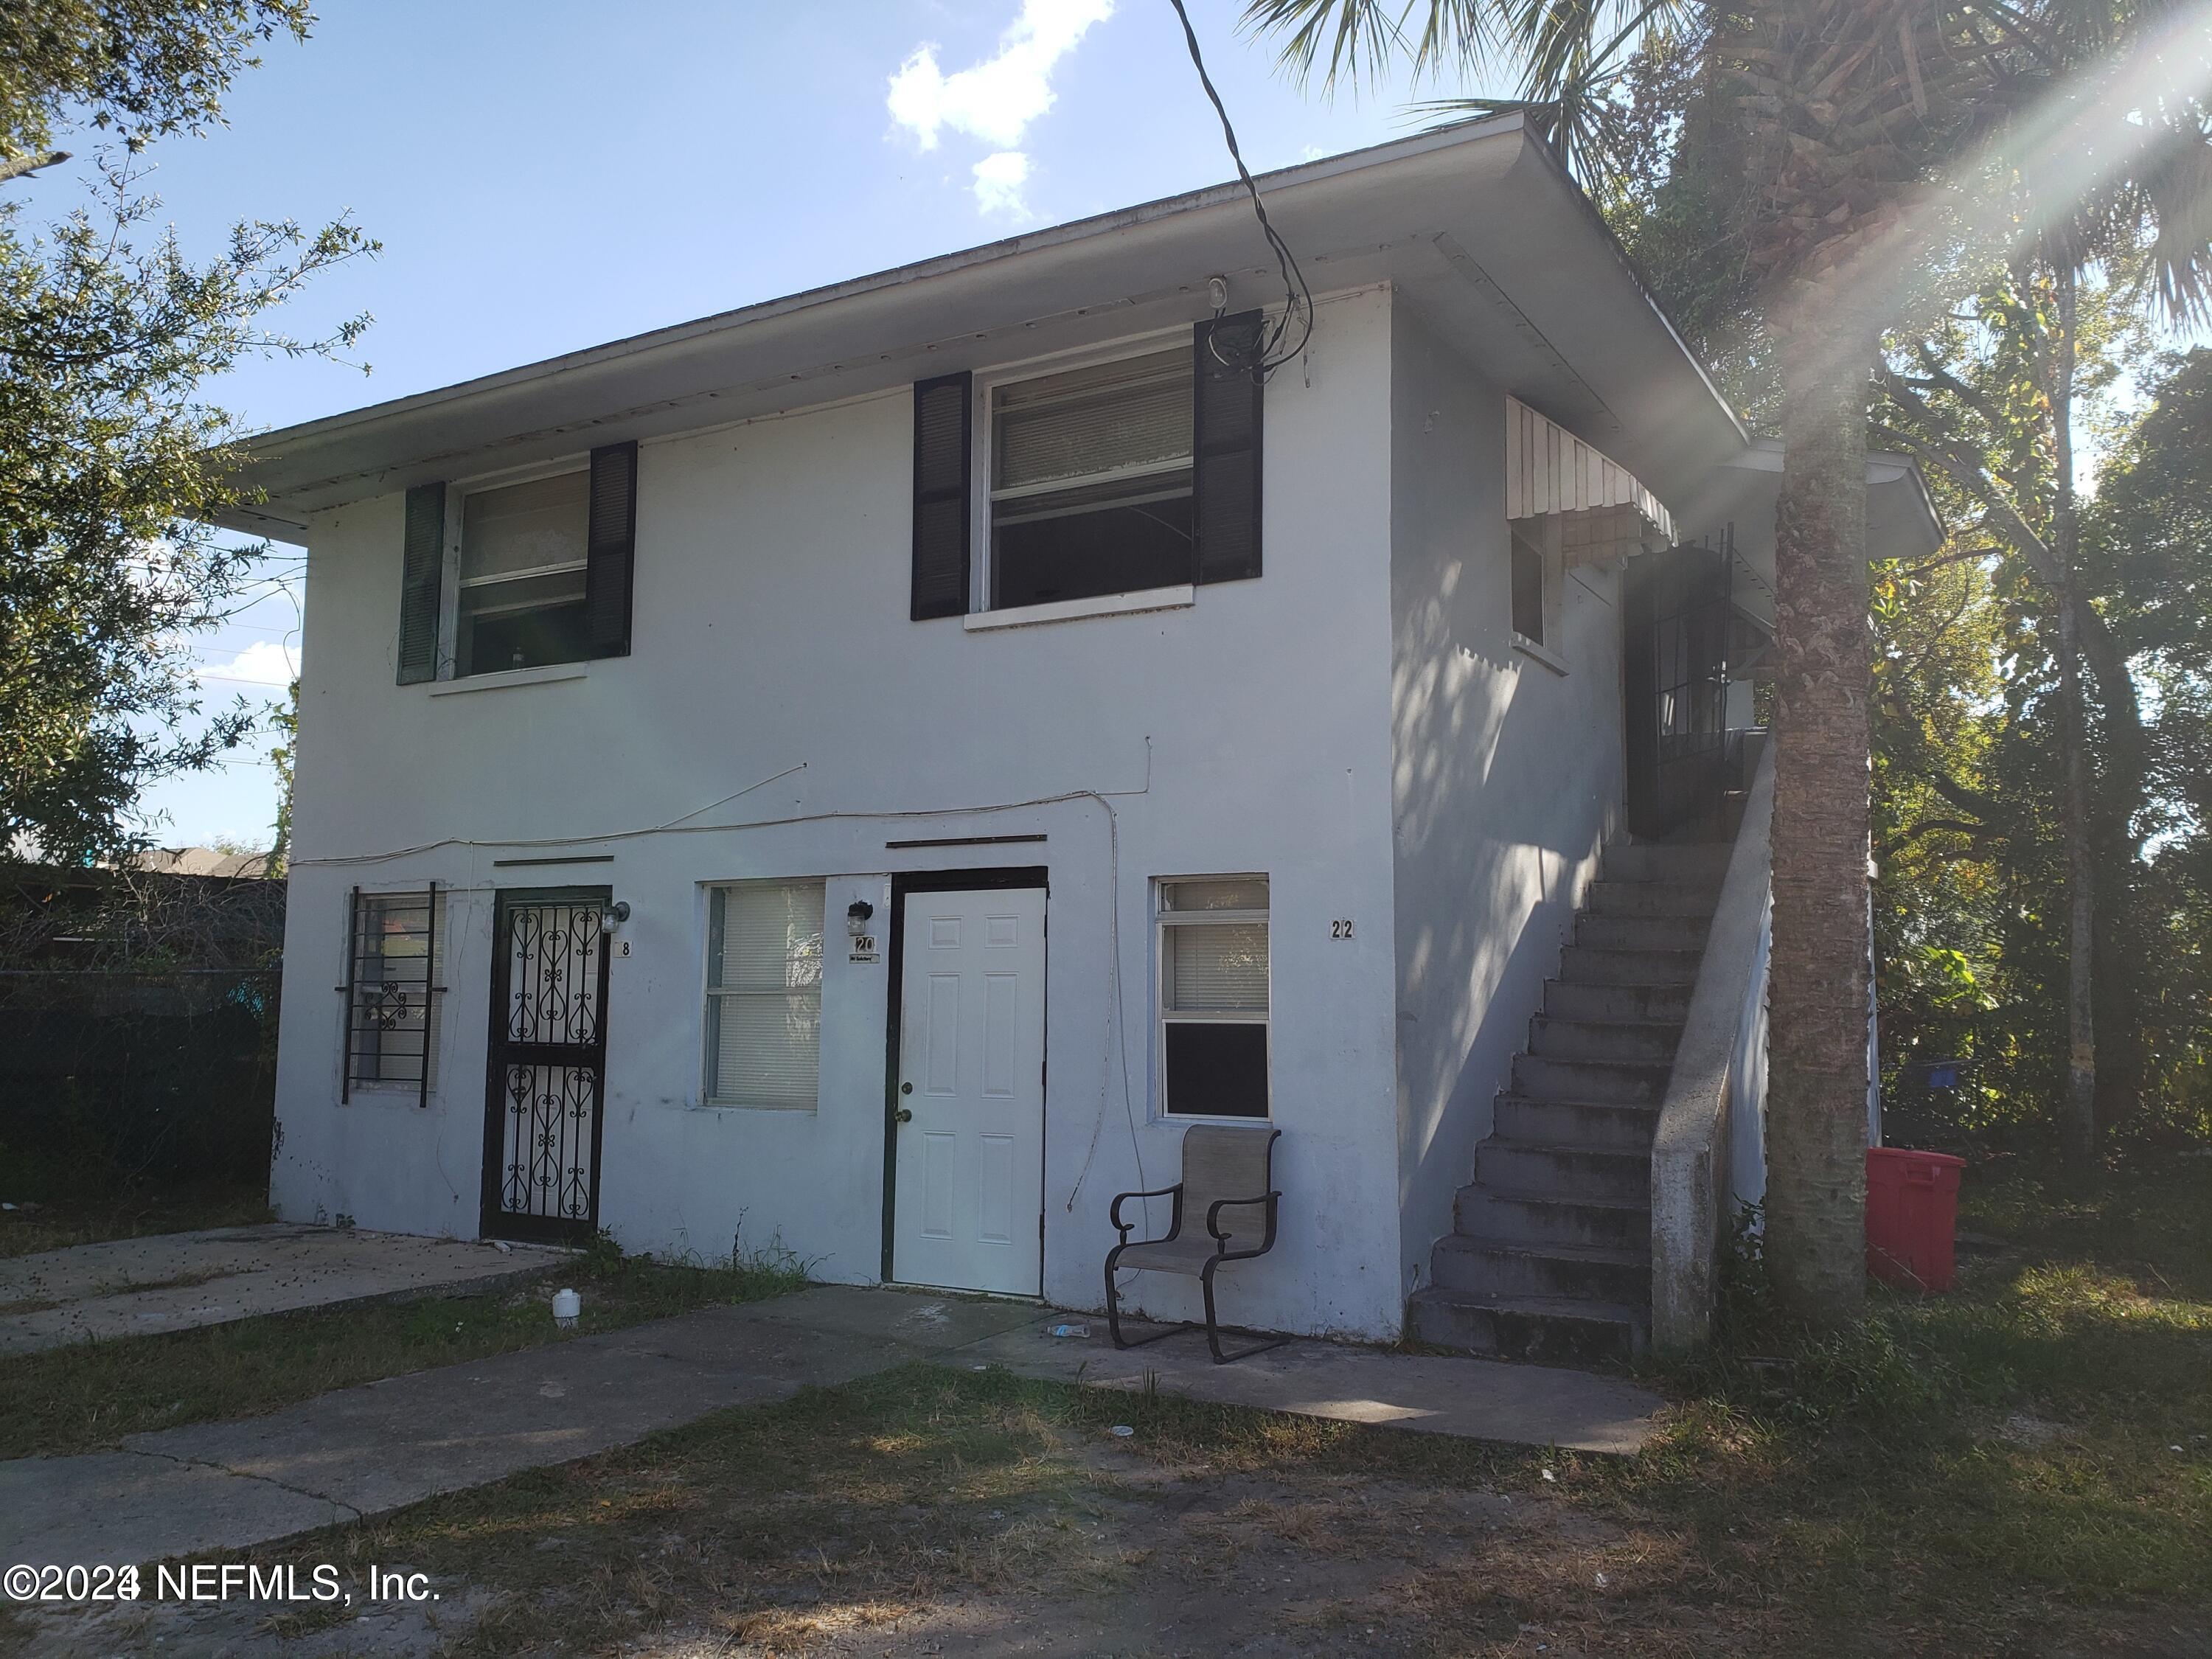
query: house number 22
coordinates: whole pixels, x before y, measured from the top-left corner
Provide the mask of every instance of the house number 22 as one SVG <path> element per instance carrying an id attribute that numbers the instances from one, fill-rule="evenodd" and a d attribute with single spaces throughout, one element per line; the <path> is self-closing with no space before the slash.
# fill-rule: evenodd
<path id="1" fill-rule="evenodd" d="M 1352 939 L 1354 936 L 1354 924 L 1351 918 L 1332 920 L 1331 924 L 1331 939 Z"/>

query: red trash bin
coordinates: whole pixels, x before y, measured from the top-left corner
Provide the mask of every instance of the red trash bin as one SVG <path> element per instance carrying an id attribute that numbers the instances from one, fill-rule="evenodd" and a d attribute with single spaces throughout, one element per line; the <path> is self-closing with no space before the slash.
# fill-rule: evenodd
<path id="1" fill-rule="evenodd" d="M 1868 1272 L 1883 1281 L 1929 1292 L 1953 1289 L 1955 1275 L 1954 1251 L 1957 1201 L 1964 1159 L 1942 1153 L 1879 1146 L 1867 1151 L 1866 1237 Z"/>

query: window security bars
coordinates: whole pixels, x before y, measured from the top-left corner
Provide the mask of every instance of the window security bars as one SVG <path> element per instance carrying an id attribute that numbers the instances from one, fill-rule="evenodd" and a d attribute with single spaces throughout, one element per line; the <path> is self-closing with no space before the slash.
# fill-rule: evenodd
<path id="1" fill-rule="evenodd" d="M 371 894 L 353 889 L 349 907 L 345 1062 L 342 1079 L 341 1103 L 349 1102 L 356 1085 L 393 1083 L 415 1085 L 418 1106 L 425 1106 L 434 1067 L 435 1007 L 446 988 L 436 982 L 442 960 L 439 933 L 440 890 L 434 882 L 425 890 Z"/>

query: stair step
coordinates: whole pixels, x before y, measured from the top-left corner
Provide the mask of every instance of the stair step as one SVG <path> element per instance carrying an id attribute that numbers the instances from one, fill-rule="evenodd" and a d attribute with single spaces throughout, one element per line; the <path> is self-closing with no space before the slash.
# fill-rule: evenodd
<path id="1" fill-rule="evenodd" d="M 1494 1103 L 1493 1133 L 1501 1139 L 1648 1153 L 1652 1145 L 1659 1116 L 1659 1107 L 1646 1104 L 1543 1100 L 1501 1092 Z"/>
<path id="2" fill-rule="evenodd" d="M 1601 858 L 1601 874 L 1606 879 L 1643 882 L 1659 881 L 1719 885 L 1724 878 L 1733 848 L 1731 841 L 1680 844 L 1618 843 L 1607 847 Z"/>
<path id="3" fill-rule="evenodd" d="M 1671 1065 L 1682 1029 L 1682 1022 L 1571 1018 L 1540 1013 L 1532 1019 L 1529 1053 L 1551 1058 L 1635 1060 Z"/>
<path id="4" fill-rule="evenodd" d="M 1694 984 L 1702 950 L 1626 950 L 1595 946 L 1578 943 L 1567 945 L 1562 951 L 1560 979 L 1588 983 L 1678 986 L 1687 988 Z"/>
<path id="5" fill-rule="evenodd" d="M 1514 1059 L 1512 1073 L 1514 1091 L 1534 1098 L 1657 1104 L 1664 1098 L 1672 1062 L 1590 1059 L 1564 1059 L 1524 1052 Z"/>
<path id="6" fill-rule="evenodd" d="M 1493 1135 L 1477 1146 L 1475 1168 L 1477 1184 L 1494 1189 L 1569 1198 L 1595 1197 L 1618 1200 L 1636 1200 L 1649 1197 L 1650 1158 L 1645 1151 L 1505 1140 Z"/>
<path id="7" fill-rule="evenodd" d="M 1670 1023 L 1678 1025 L 1686 1018 L 1692 988 L 1689 985 L 1655 986 L 1576 981 L 1554 979 L 1546 982 L 1543 1006 L 1545 1014 L 1565 1019 Z"/>
<path id="8" fill-rule="evenodd" d="M 1439 1241 L 1432 1255 L 1435 1284 L 1448 1289 L 1498 1295 L 1565 1297 L 1639 1306 L 1649 1303 L 1651 1269 L 1648 1255 L 1624 1249 L 1559 1245 L 1534 1246 L 1450 1235 Z"/>
<path id="9" fill-rule="evenodd" d="M 1407 1302 L 1410 1332 L 1418 1340 L 1471 1354 L 1563 1364 L 1625 1363 L 1649 1346 L 1649 1313 L 1633 1306 L 1554 1297 L 1487 1295 L 1432 1286 L 1416 1292 Z"/>
<path id="10" fill-rule="evenodd" d="M 1591 914 L 1631 916 L 1692 916 L 1710 919 L 1718 906 L 1719 887 L 1715 884 L 1659 881 L 1626 881 L 1601 878 L 1591 883 L 1586 891 L 1585 908 Z"/>
<path id="11" fill-rule="evenodd" d="M 1648 1195 L 1634 1200 L 1521 1192 L 1477 1183 L 1458 1189 L 1454 1205 L 1455 1232 L 1469 1237 L 1532 1244 L 1573 1244 L 1648 1250 L 1651 1238 Z"/>
<path id="12" fill-rule="evenodd" d="M 1574 938 L 1576 944 L 1613 949 L 1703 951 L 1710 928 L 1710 916 L 1677 915 L 1626 915 L 1584 913 L 1576 919 Z"/>

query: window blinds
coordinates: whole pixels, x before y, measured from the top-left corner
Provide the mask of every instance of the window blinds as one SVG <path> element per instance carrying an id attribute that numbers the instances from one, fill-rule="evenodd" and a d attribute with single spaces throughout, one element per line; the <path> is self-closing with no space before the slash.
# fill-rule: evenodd
<path id="1" fill-rule="evenodd" d="M 1192 365 L 1187 352 L 1170 350 L 1002 386 L 994 393 L 993 493 L 1040 491 L 1097 477 L 1187 469 L 1191 460 L 1193 433 Z"/>
<path id="2" fill-rule="evenodd" d="M 590 495 L 589 473 L 578 471 L 515 485 L 471 493 L 465 498 L 460 574 L 465 583 L 572 567 L 580 574 L 576 591 L 581 592 L 580 574 L 586 562 Z"/>
<path id="3" fill-rule="evenodd" d="M 1159 890 L 1163 926 L 1163 1012 L 1169 1014 L 1266 1014 L 1268 1006 L 1267 882 L 1263 878 L 1218 878 L 1164 883 Z M 1170 920 L 1180 915 L 1193 918 L 1183 922 Z"/>
<path id="4" fill-rule="evenodd" d="M 711 905 L 709 980 L 709 1098 L 721 1103 L 811 1109 L 817 1097 L 824 887 L 820 882 L 753 884 L 714 890 Z"/>

